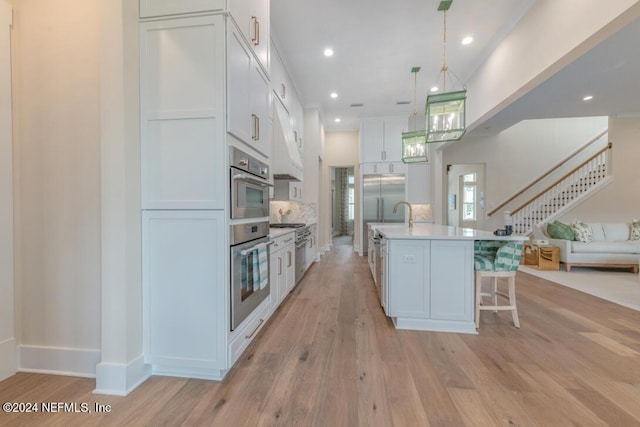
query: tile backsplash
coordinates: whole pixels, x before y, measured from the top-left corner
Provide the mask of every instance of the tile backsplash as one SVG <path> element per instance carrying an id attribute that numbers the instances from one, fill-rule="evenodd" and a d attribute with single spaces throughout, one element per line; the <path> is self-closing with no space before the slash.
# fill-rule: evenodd
<path id="1" fill-rule="evenodd" d="M 316 203 L 308 202 L 282 201 L 270 201 L 270 222 L 273 223 L 307 223 L 305 224 L 317 223 L 317 208 Z M 284 214 L 280 214 L 281 211 Z"/>
<path id="2" fill-rule="evenodd" d="M 412 204 L 412 208 L 413 218 L 414 222 L 433 222 L 434 220 L 430 204 Z"/>

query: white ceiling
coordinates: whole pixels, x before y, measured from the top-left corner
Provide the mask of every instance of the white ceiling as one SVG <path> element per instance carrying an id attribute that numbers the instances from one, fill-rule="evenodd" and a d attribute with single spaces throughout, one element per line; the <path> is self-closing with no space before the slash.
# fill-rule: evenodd
<path id="1" fill-rule="evenodd" d="M 441 0 L 316 0 L 271 0 L 272 36 L 303 102 L 306 107 L 320 107 L 326 131 L 358 130 L 360 117 L 410 114 L 414 109 L 414 77 L 411 67 L 419 66 L 417 98 L 418 109 L 423 111 L 428 88 L 438 82 L 443 61 L 443 13 L 436 10 Z M 640 20 L 627 26 L 474 130 L 474 134 L 495 133 L 524 119 L 538 118 L 636 114 L 640 112 L 640 85 L 636 84 L 640 69 Z M 463 84 L 536 0 L 455 0 L 447 14 L 447 60 L 449 68 Z M 467 35 L 475 37 L 472 44 L 463 47 L 460 40 Z M 594 101 L 590 103 L 579 101 L 586 92 L 594 94 Z M 331 46 L 335 52 L 333 57 L 325 58 L 322 51 Z M 340 94 L 336 100 L 329 97 L 332 90 Z M 364 107 L 350 107 L 360 102 Z M 342 118 L 340 123 L 333 122 L 336 117 Z M 410 105 L 396 105 L 408 101 Z"/>

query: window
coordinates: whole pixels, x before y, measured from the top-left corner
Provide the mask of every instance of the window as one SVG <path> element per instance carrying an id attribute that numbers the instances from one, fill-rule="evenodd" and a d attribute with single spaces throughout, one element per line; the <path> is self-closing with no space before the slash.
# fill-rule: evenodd
<path id="1" fill-rule="evenodd" d="M 471 173 L 469 174 L 465 174 L 463 177 L 462 214 L 462 219 L 465 221 L 476 221 L 476 192 L 477 186 L 476 177 L 476 173 Z"/>

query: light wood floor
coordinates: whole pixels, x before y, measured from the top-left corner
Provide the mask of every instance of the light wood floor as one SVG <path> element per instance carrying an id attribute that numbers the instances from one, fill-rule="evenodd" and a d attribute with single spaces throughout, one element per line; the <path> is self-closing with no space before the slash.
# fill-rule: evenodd
<path id="1" fill-rule="evenodd" d="M 378 306 L 365 258 L 352 254 L 350 246 L 340 246 L 322 257 L 276 313 L 223 382 L 161 377 L 152 377 L 127 397 L 93 395 L 94 381 L 89 379 L 20 373 L 0 383 L 0 402 L 71 402 L 112 405 L 108 414 L 0 414 L 0 425 L 57 425 L 250 426 L 276 425 L 291 426 L 566 426 L 640 426 L 640 313 L 519 272 L 517 284 L 521 329 L 512 327 L 510 313 L 482 312 L 480 335 L 396 331 Z"/>

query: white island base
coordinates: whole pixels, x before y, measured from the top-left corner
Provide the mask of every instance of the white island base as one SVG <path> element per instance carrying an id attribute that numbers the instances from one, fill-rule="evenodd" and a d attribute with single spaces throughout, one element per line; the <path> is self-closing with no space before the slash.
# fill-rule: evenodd
<path id="1" fill-rule="evenodd" d="M 476 334 L 474 315 L 474 240 L 527 240 L 525 236 L 494 236 L 492 232 L 431 224 L 416 224 L 412 231 L 406 227 L 377 225 L 374 229 L 382 236 L 381 251 L 383 273 L 381 279 L 381 304 L 398 329 L 404 329 Z"/>

